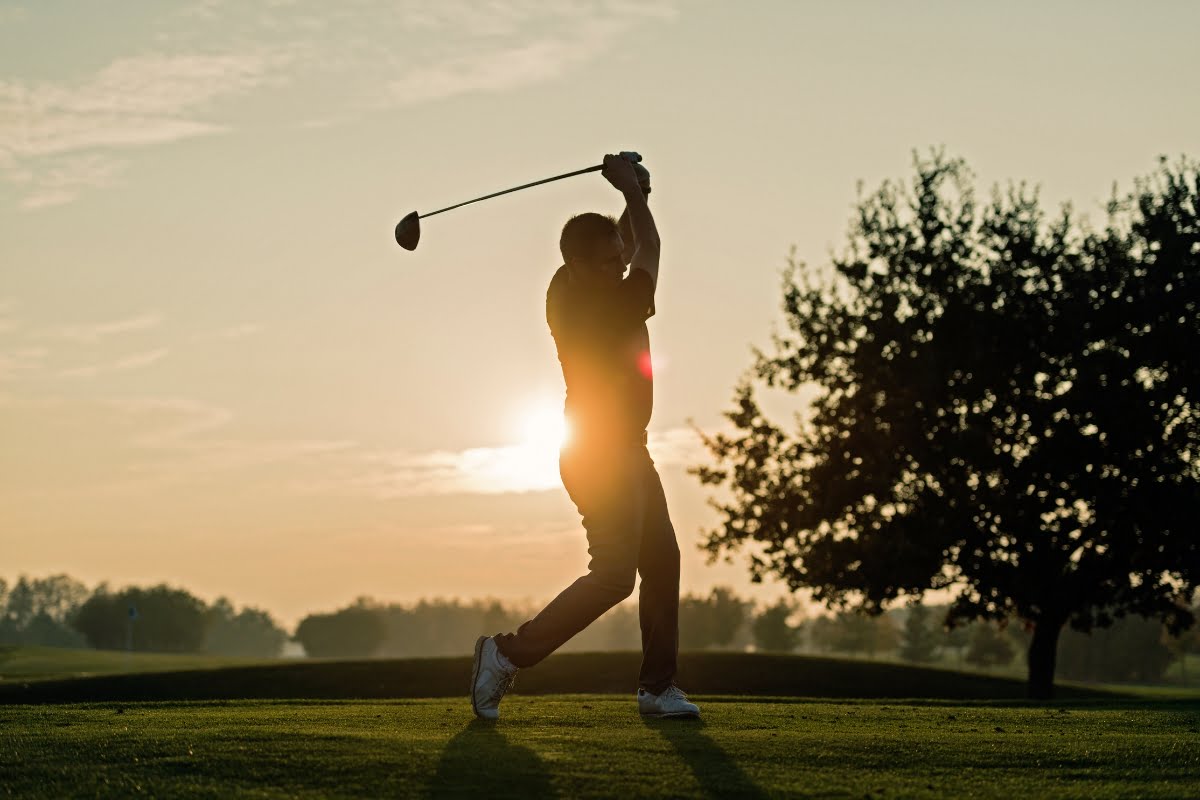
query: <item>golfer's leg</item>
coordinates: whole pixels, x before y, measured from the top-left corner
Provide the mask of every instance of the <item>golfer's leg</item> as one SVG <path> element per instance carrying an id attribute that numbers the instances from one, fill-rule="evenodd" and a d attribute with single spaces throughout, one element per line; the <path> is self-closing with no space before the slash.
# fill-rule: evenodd
<path id="1" fill-rule="evenodd" d="M 515 666 L 524 668 L 536 664 L 612 607 L 632 594 L 637 570 L 644 506 L 642 485 L 630 475 L 622 491 L 591 494 L 586 491 L 571 491 L 582 514 L 589 544 L 589 572 L 569 586 L 536 616 L 520 626 L 516 633 L 495 636 L 499 649 Z"/>
<path id="2" fill-rule="evenodd" d="M 680 554 L 674 530 L 669 515 L 661 481 L 652 463 L 647 463 L 644 479 L 646 501 L 642 540 L 639 557 L 639 571 L 641 575 L 639 606 L 643 653 L 643 659 L 639 680 L 640 687 L 657 695 L 673 683 L 677 669 Z"/>

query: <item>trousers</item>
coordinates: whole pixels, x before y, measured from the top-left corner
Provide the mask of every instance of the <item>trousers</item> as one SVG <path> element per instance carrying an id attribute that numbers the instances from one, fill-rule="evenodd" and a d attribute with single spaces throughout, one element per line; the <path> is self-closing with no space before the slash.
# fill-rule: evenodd
<path id="1" fill-rule="evenodd" d="M 563 448 L 559 463 L 563 484 L 582 517 L 589 547 L 588 573 L 574 581 L 533 618 L 520 625 L 516 632 L 496 635 L 497 648 L 517 667 L 526 668 L 539 662 L 633 592 L 636 578 L 640 573 L 639 616 L 643 657 L 639 675 L 639 687 L 658 695 L 674 682 L 677 667 L 680 554 L 659 475 L 644 445 L 631 445 L 608 450 Z"/>

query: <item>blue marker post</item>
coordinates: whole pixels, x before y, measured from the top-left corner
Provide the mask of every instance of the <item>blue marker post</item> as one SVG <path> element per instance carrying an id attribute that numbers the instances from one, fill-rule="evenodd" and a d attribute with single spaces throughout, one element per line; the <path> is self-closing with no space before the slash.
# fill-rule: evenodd
<path id="1" fill-rule="evenodd" d="M 131 653 L 133 649 L 133 629 L 135 620 L 138 618 L 138 612 L 136 606 L 130 605 L 128 608 L 127 633 L 126 650 Z"/>

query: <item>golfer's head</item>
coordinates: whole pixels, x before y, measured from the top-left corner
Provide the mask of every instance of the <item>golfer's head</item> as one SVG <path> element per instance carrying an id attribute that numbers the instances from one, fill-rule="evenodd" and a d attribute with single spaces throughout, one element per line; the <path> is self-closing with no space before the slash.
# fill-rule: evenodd
<path id="1" fill-rule="evenodd" d="M 574 273 L 593 279 L 604 281 L 619 281 L 625 271 L 625 263 L 622 257 L 623 243 L 616 220 L 609 216 L 589 212 L 572 217 L 564 226 L 560 238 L 560 248 L 564 262 Z"/>

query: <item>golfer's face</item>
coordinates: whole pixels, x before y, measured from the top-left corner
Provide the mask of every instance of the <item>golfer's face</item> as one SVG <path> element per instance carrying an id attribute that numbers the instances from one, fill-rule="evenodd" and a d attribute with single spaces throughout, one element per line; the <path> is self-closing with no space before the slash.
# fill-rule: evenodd
<path id="1" fill-rule="evenodd" d="M 622 258 L 623 242 L 619 234 L 614 234 L 611 238 L 599 242 L 591 255 L 587 260 L 587 265 L 590 271 L 599 279 L 603 281 L 620 281 L 626 268 Z"/>

